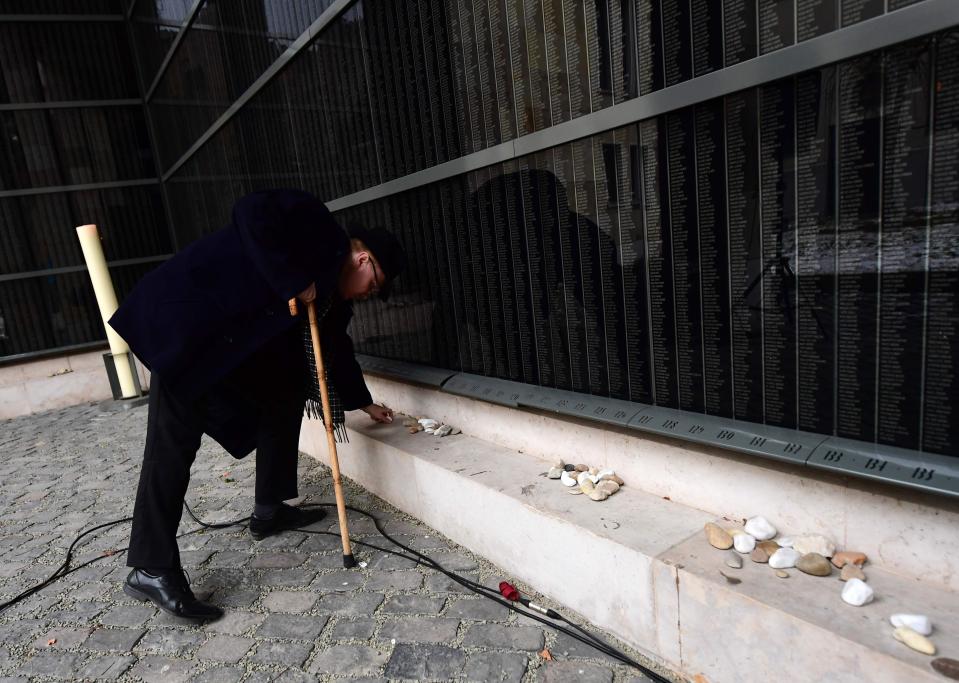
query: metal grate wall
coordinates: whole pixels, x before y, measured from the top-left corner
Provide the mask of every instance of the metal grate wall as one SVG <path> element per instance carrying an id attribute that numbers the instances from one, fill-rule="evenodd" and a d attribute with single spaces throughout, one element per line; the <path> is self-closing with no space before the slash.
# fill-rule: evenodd
<path id="1" fill-rule="evenodd" d="M 102 345 L 104 334 L 74 229 L 79 223 L 98 223 L 119 293 L 122 297 L 149 268 L 172 252 L 169 226 L 161 200 L 160 185 L 124 17 L 125 4 L 117 1 L 46 2 L 4 2 L 0 11 L 0 361 L 20 360 L 37 354 Z"/>

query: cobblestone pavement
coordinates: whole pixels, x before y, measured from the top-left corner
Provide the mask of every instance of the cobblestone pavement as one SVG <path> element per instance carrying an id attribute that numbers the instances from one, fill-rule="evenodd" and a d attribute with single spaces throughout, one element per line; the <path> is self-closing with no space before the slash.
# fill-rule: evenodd
<path id="1" fill-rule="evenodd" d="M 255 543 L 244 527 L 190 533 L 180 540 L 182 558 L 196 593 L 227 610 L 224 619 L 200 627 L 174 618 L 126 596 L 120 587 L 127 570 L 123 553 L 105 556 L 0 614 L 0 682 L 34 679 L 107 679 L 157 681 L 305 681 L 347 679 L 381 680 L 641 681 L 649 679 L 578 642 L 467 591 L 437 572 L 379 551 L 356 547 L 354 553 L 367 567 L 344 571 L 338 536 L 290 532 Z M 64 560 L 69 543 L 86 527 L 131 515 L 146 425 L 146 407 L 107 413 L 90 404 L 0 422 L 0 603 L 45 578 Z M 236 461 L 205 439 L 195 465 L 187 501 L 203 521 L 220 522 L 246 517 L 252 508 L 254 457 Z M 495 587 L 504 573 L 350 482 L 345 482 L 348 503 L 377 515 L 388 532 L 450 568 Z M 300 459 L 300 491 L 306 502 L 333 502 L 329 469 L 305 456 Z M 76 547 L 76 564 L 126 547 L 130 525 L 121 523 L 83 541 Z M 368 519 L 357 516 L 349 522 L 352 537 L 389 548 Z M 314 528 L 337 532 L 335 512 Z M 185 514 L 180 533 L 199 528 Z M 538 653 L 548 647 L 554 658 L 548 663 Z"/>

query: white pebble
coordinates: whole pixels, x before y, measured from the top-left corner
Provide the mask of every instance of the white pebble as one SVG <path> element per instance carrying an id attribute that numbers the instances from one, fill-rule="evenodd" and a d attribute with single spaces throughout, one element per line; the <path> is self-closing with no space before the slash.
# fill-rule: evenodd
<path id="1" fill-rule="evenodd" d="M 781 548 L 775 551 L 768 561 L 769 566 L 774 569 L 784 569 L 794 567 L 796 563 L 800 558 L 801 554 L 791 548 Z"/>
<path id="2" fill-rule="evenodd" d="M 781 547 L 789 547 L 789 548 L 793 547 L 794 541 L 792 537 L 787 536 L 783 536 L 776 539 L 776 543 Z"/>
<path id="3" fill-rule="evenodd" d="M 763 516 L 756 516 L 747 521 L 744 528 L 745 532 L 749 534 L 758 540 L 767 540 L 772 538 L 776 535 L 777 531 Z"/>
<path id="4" fill-rule="evenodd" d="M 735 550 L 741 553 L 751 553 L 756 545 L 756 539 L 752 536 L 746 533 L 735 534 L 733 541 Z"/>
<path id="5" fill-rule="evenodd" d="M 572 487 L 578 485 L 576 478 L 571 476 L 571 473 L 564 470 L 560 478 L 562 484 L 568 487 Z"/>
<path id="6" fill-rule="evenodd" d="M 434 435 L 438 437 L 444 437 L 451 433 L 452 429 L 449 425 L 444 424 L 435 430 Z"/>
<path id="7" fill-rule="evenodd" d="M 816 534 L 797 536 L 791 546 L 802 554 L 816 553 L 828 558 L 832 557 L 836 550 L 836 546 L 834 542 L 822 535 Z"/>
<path id="8" fill-rule="evenodd" d="M 425 428 L 434 428 L 438 427 L 440 423 L 437 420 L 429 418 L 423 418 L 417 421 Z"/>
<path id="9" fill-rule="evenodd" d="M 898 613 L 890 616 L 890 623 L 895 627 L 900 627 L 905 626 L 924 636 L 929 636 L 932 632 L 932 626 L 931 621 L 928 616 L 916 614 L 910 614 Z"/>
<path id="10" fill-rule="evenodd" d="M 844 602 L 856 606 L 862 606 L 872 601 L 874 597 L 874 591 L 867 583 L 857 578 L 853 578 L 846 582 L 842 590 L 841 596 Z"/>

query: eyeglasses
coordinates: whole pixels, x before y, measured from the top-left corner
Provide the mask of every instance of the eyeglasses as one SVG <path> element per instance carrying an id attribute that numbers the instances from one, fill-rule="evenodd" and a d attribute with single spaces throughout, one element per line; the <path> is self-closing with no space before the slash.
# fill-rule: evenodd
<path id="1" fill-rule="evenodd" d="M 380 290 L 378 272 L 373 259 L 370 257 L 369 262 L 372 268 L 373 278 L 369 294 L 371 296 L 377 296 Z"/>

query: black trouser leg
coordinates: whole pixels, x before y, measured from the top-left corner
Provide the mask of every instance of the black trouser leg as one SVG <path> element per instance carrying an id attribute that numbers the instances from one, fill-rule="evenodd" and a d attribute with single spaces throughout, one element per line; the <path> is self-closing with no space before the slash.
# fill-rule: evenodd
<path id="1" fill-rule="evenodd" d="M 151 379 L 147 435 L 143 461 L 136 498 L 127 564 L 132 567 L 174 568 L 180 565 L 176 534 L 189 481 L 190 473 L 203 432 L 202 407 L 194 403 L 182 401 L 165 390 L 159 377 L 155 373 Z"/>
<path id="2" fill-rule="evenodd" d="M 260 416 L 260 425 L 257 442 L 256 459 L 255 502 L 261 504 L 277 504 L 298 495 L 297 478 L 298 442 L 303 410 L 303 400 L 284 400 L 264 409 Z"/>

